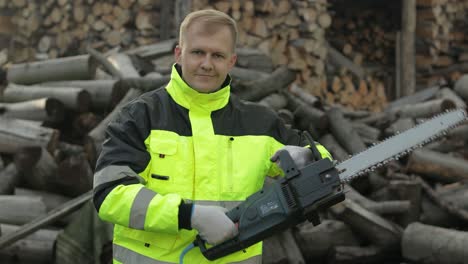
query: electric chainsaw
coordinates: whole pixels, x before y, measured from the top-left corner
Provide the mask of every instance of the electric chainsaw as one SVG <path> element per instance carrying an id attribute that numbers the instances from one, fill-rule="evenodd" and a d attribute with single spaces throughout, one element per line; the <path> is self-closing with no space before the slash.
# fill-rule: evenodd
<path id="1" fill-rule="evenodd" d="M 198 236 L 193 244 L 199 247 L 203 255 L 209 260 L 214 260 L 246 248 L 276 233 L 280 232 L 307 220 L 316 225 L 320 224 L 318 211 L 329 207 L 344 200 L 345 196 L 342 186 L 354 178 L 383 166 L 391 160 L 396 160 L 416 148 L 446 133 L 446 131 L 467 119 L 467 114 L 463 109 L 444 113 L 401 133 L 387 139 L 363 151 L 336 165 L 330 159 L 320 159 L 309 164 L 302 168 L 297 168 L 287 150 L 279 153 L 280 164 L 285 176 L 250 196 L 238 206 L 226 213 L 233 222 L 238 224 L 239 231 L 237 236 L 220 244 L 207 248 L 205 241 Z"/>

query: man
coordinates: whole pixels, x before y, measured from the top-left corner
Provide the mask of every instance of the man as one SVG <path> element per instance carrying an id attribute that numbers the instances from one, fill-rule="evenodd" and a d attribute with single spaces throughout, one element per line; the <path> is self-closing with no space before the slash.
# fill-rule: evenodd
<path id="1" fill-rule="evenodd" d="M 291 153 L 298 166 L 303 166 L 312 156 L 310 149 L 286 145 L 300 145 L 302 140 L 298 134 L 286 128 L 275 113 L 261 106 L 243 102 L 230 95 L 230 78 L 228 73 L 236 63 L 235 47 L 237 32 L 235 21 L 221 11 L 205 10 L 190 13 L 180 26 L 179 44 L 175 49 L 176 63 L 173 67 L 170 81 L 166 87 L 147 93 L 125 106 L 107 129 L 107 137 L 97 164 L 94 185 L 94 202 L 100 217 L 115 224 L 113 245 L 114 263 L 177 263 L 183 250 L 194 241 L 197 233 L 210 244 L 217 244 L 236 235 L 238 231 L 235 224 L 225 214 L 226 210 L 234 207 L 249 196 L 262 188 L 265 176 L 275 176 L 282 173 L 274 161 L 278 160 L 274 152 L 284 147 Z M 248 248 L 217 260 L 212 263 L 261 263 L 262 247 L 259 243 Z M 211 263 L 203 257 L 197 247 L 185 254 L 184 263 Z"/>

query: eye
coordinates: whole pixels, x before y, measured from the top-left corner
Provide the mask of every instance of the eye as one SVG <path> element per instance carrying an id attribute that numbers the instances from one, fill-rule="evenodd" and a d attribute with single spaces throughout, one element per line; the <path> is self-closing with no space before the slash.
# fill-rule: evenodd
<path id="1" fill-rule="evenodd" d="M 203 53 L 203 51 L 199 50 L 193 50 L 191 53 L 195 55 L 202 55 Z"/>
<path id="2" fill-rule="evenodd" d="M 224 58 L 224 55 L 220 54 L 214 54 L 213 56 L 216 58 L 220 59 Z"/>

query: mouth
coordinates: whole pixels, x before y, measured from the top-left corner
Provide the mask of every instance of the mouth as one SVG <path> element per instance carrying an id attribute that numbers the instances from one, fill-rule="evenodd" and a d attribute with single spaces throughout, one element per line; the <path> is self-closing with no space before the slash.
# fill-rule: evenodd
<path id="1" fill-rule="evenodd" d="M 214 77 L 216 76 L 210 75 L 200 74 L 196 74 L 196 76 L 203 77 Z"/>

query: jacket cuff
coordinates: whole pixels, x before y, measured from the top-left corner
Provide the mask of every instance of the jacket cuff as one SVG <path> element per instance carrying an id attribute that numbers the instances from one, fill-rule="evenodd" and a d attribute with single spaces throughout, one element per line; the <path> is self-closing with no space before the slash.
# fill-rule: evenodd
<path id="1" fill-rule="evenodd" d="M 178 217 L 179 229 L 185 229 L 190 230 L 192 229 L 191 224 L 191 219 L 193 203 L 185 203 L 183 200 L 179 206 L 179 212 Z"/>

